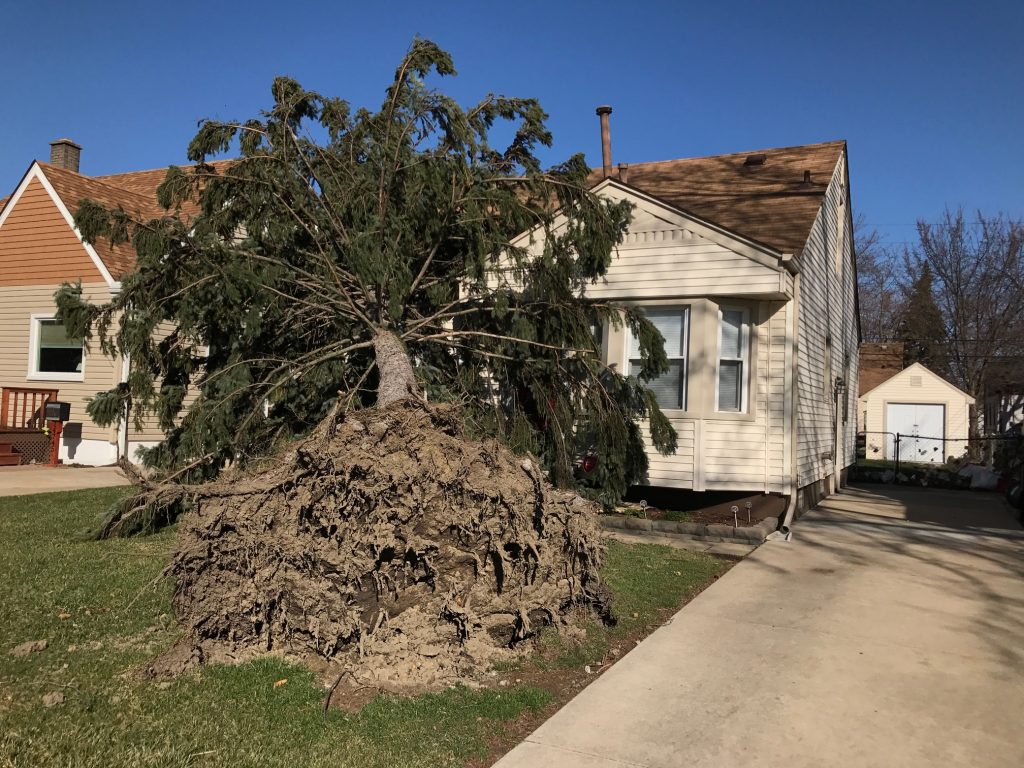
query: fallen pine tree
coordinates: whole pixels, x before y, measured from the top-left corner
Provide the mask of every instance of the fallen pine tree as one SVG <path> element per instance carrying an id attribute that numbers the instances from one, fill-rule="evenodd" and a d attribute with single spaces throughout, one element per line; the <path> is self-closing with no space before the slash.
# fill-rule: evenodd
<path id="1" fill-rule="evenodd" d="M 605 274 L 630 218 L 630 204 L 593 195 L 582 155 L 543 171 L 533 150 L 552 141 L 536 101 L 491 96 L 467 111 L 423 83 L 426 75 L 454 73 L 449 55 L 418 39 L 400 65 L 380 112 L 357 111 L 281 77 L 273 83 L 274 107 L 256 120 L 203 123 L 188 149 L 192 168 L 171 168 L 158 193 L 168 215 L 154 218 L 85 201 L 75 219 L 88 242 L 131 243 L 139 261 L 109 305 L 88 305 L 77 286 L 63 286 L 56 299 L 70 334 L 99 337 L 102 351 L 129 359 L 128 380 L 92 399 L 87 410 L 95 422 L 112 425 L 126 418 L 156 420 L 167 436 L 144 454 L 145 472 L 133 472 L 140 487 L 105 520 L 100 536 L 140 533 L 180 520 L 178 548 L 169 570 L 183 640 L 151 666 L 153 674 L 170 674 L 202 662 L 236 660 L 267 652 L 345 665 L 392 687 L 447 683 L 514 649 L 545 624 L 566 630 L 610 611 L 596 572 L 601 559 L 594 502 L 611 503 L 643 475 L 647 461 L 639 422 L 646 419 L 655 448 L 671 452 L 676 437 L 650 389 L 604 366 L 594 328 L 627 326 L 639 345 L 642 379 L 668 370 L 661 336 L 639 309 L 587 297 L 587 286 Z M 512 122 L 515 135 L 503 151 L 489 146 L 487 133 L 498 120 Z M 576 464 L 583 453 L 601 457 L 594 472 L 577 485 Z M 213 166 L 206 159 L 237 146 L 239 158 Z"/>

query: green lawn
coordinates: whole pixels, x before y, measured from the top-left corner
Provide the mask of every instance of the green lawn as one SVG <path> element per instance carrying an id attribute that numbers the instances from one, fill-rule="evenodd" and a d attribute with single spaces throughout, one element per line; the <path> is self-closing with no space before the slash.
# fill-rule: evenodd
<path id="1" fill-rule="evenodd" d="M 132 673 L 175 639 L 169 601 L 171 585 L 159 577 L 174 544 L 172 531 L 146 538 L 97 542 L 76 538 L 124 489 L 101 490 L 0 499 L 0 533 L 4 549 L 0 564 L 0 766 L 168 766 L 460 766 L 472 758 L 485 758 L 490 747 L 517 717 L 533 717 L 553 704 L 551 692 L 526 685 L 480 690 L 461 688 L 411 699 L 380 696 L 356 715 L 337 711 L 321 716 L 322 690 L 304 668 L 271 659 L 236 667 L 212 667 L 165 685 L 137 680 Z M 597 662 L 616 639 L 648 629 L 729 566 L 721 561 L 665 548 L 611 544 L 603 576 L 616 594 L 616 612 L 624 619 L 614 628 L 593 627 L 583 645 L 567 646 L 556 639 L 546 640 L 544 660 L 525 662 L 559 669 Z M 48 649 L 19 658 L 8 651 L 25 641 L 49 641 Z M 44 708 L 41 697 L 57 691 L 65 696 L 63 704 Z"/>

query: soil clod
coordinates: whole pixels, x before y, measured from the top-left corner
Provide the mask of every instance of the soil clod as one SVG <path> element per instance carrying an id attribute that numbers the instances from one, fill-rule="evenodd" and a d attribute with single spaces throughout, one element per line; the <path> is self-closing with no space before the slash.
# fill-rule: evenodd
<path id="1" fill-rule="evenodd" d="M 272 652 L 351 669 L 358 684 L 396 692 L 437 688 L 483 673 L 494 661 L 512 657 L 541 627 L 571 628 L 597 615 L 608 618 L 608 600 L 597 573 L 602 553 L 597 506 L 577 495 L 552 489 L 534 460 L 515 455 L 496 442 L 467 439 L 457 409 L 405 400 L 384 409 L 353 412 L 340 421 L 329 420 L 258 473 L 240 474 L 191 489 L 192 510 L 181 519 L 178 551 L 168 571 L 177 581 L 173 607 L 186 634 L 180 643 L 154 662 L 149 672 L 159 677 L 176 674 L 202 662 L 238 661 Z"/>

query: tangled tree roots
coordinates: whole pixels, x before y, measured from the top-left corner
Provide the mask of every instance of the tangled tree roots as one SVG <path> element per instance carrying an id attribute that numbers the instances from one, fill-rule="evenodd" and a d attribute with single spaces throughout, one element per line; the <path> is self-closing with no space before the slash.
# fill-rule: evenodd
<path id="1" fill-rule="evenodd" d="M 342 423 L 325 425 L 260 474 L 236 477 L 196 490 L 193 509 L 182 519 L 178 552 L 168 570 L 178 580 L 173 605 L 187 636 L 154 664 L 154 674 L 171 674 L 197 662 L 237 660 L 268 652 L 341 662 L 369 685 L 391 689 L 432 687 L 468 678 L 546 625 L 568 628 L 592 610 L 608 619 L 608 604 L 597 573 L 601 555 L 596 506 L 576 495 L 551 489 L 532 459 L 517 457 L 496 442 L 473 442 L 464 437 L 456 410 L 405 401 L 385 410 L 351 413 Z"/>

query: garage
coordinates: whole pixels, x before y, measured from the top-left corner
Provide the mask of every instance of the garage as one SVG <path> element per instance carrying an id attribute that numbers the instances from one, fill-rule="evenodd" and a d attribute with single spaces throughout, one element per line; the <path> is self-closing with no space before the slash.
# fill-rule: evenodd
<path id="1" fill-rule="evenodd" d="M 945 435 L 945 408 L 944 404 L 924 403 L 888 403 L 886 407 L 886 416 L 887 432 L 893 433 L 887 439 L 886 459 L 896 460 L 895 439 L 898 434 L 900 438 L 899 457 L 901 461 L 921 463 L 942 463 L 945 458 L 943 447 Z"/>
<path id="2" fill-rule="evenodd" d="M 958 458 L 966 453 L 968 445 L 970 411 L 975 399 L 918 362 L 904 369 L 890 372 L 888 377 L 858 398 L 858 430 L 864 437 L 864 458 L 893 461 L 896 457 L 895 443 L 896 435 L 900 437 L 899 458 L 901 462 L 941 464 L 951 457 Z"/>

